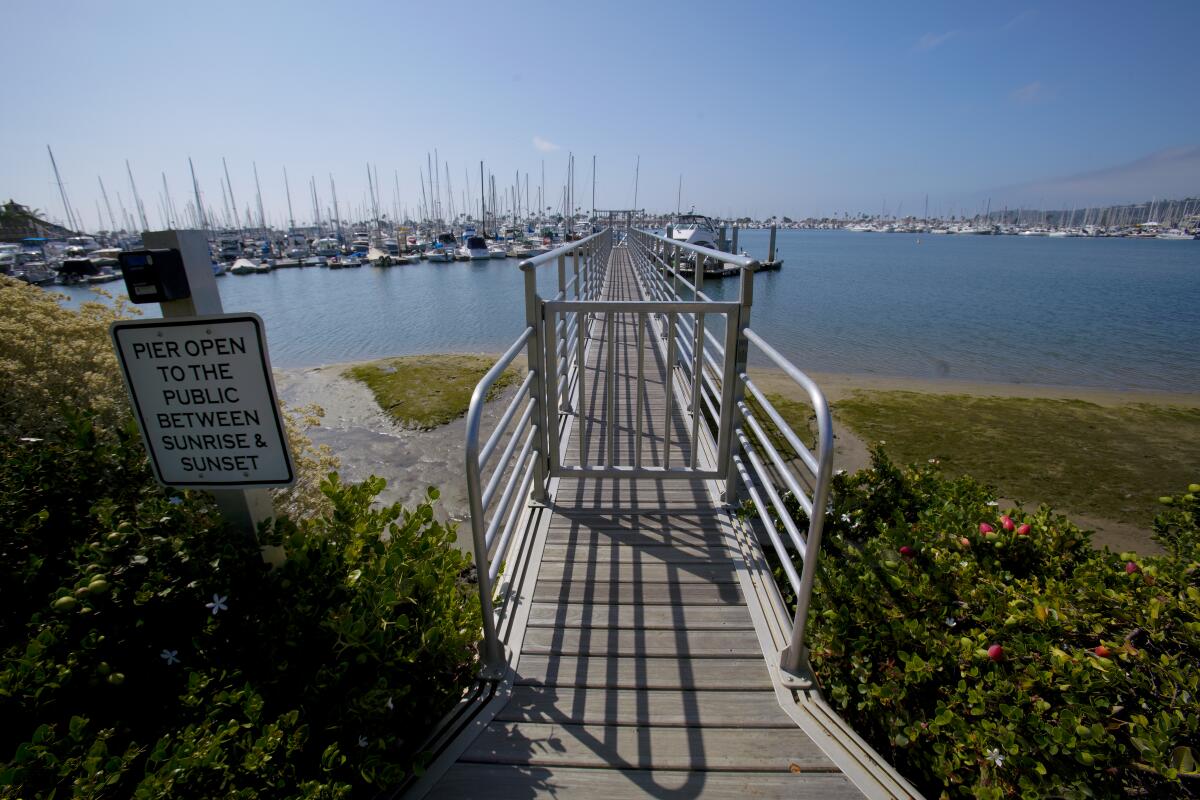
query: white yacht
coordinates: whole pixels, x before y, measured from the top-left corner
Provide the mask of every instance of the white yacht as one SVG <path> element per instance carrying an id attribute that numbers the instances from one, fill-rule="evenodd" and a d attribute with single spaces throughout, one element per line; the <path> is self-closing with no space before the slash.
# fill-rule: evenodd
<path id="1" fill-rule="evenodd" d="M 462 253 L 466 254 L 470 260 L 489 260 L 492 256 L 483 237 L 476 235 L 470 235 L 466 237 L 466 241 L 462 248 Z"/>
<path id="2" fill-rule="evenodd" d="M 672 238 L 679 241 L 698 246 L 715 249 L 718 236 L 715 226 L 709 218 L 703 215 L 689 213 L 676 217 L 672 224 Z"/>

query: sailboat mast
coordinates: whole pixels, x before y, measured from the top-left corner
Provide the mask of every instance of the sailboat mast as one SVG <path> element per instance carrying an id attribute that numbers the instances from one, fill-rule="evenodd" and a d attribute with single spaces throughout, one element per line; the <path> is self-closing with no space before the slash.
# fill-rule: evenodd
<path id="1" fill-rule="evenodd" d="M 98 180 L 103 199 L 107 210 L 108 216 L 114 232 L 117 230 L 117 224 L 112 210 L 111 205 L 101 178 L 98 175 Z"/>
<path id="2" fill-rule="evenodd" d="M 335 182 L 330 172 L 329 178 L 333 203 L 333 221 L 335 232 L 335 237 L 339 235 L 341 231 L 340 218 L 340 211 L 336 193 L 336 189 Z"/>
<path id="3" fill-rule="evenodd" d="M 481 222 L 481 229 L 485 237 L 486 235 L 486 210 L 484 184 L 484 163 L 481 159 L 480 166 L 480 178 Z"/>
<path id="4" fill-rule="evenodd" d="M 191 174 L 195 199 L 198 223 L 201 229 L 207 230 L 209 226 L 203 208 L 197 179 L 195 175 L 192 159 L 188 157 L 189 167 Z"/>
<path id="5" fill-rule="evenodd" d="M 67 225 L 70 229 L 74 231 L 78 229 L 78 224 L 75 222 L 72 210 L 67 198 L 65 191 L 51 148 L 47 144 L 47 149 L 49 154 L 55 176 L 61 199 L 65 209 Z"/>
<path id="6" fill-rule="evenodd" d="M 635 188 L 633 208 L 634 212 L 636 212 L 640 173 L 640 153 L 637 157 L 635 169 Z"/>
<path id="7" fill-rule="evenodd" d="M 126 159 L 126 166 L 135 205 L 135 209 L 138 213 L 143 230 L 148 230 L 149 226 L 146 217 L 144 206 L 136 187 L 128 159 Z"/>
<path id="8" fill-rule="evenodd" d="M 168 227 L 176 227 L 177 214 L 170 193 L 165 171 L 161 173 L 165 197 L 168 213 L 168 219 L 167 221 Z"/>
<path id="9" fill-rule="evenodd" d="M 289 231 L 295 229 L 295 223 L 294 216 L 290 194 L 290 188 L 287 174 L 286 165 L 283 170 L 285 181 L 285 191 L 287 198 L 289 217 Z"/>
<path id="10" fill-rule="evenodd" d="M 236 200 L 235 200 L 229 175 L 225 157 L 222 155 L 222 163 L 225 176 L 225 183 L 228 190 L 230 202 L 233 209 L 233 226 L 240 228 L 240 224 L 238 220 Z"/>
<path id="11" fill-rule="evenodd" d="M 425 188 L 424 172 L 419 167 L 419 176 L 422 195 L 422 203 L 423 215 L 427 224 L 430 220 L 430 217 Z"/>
<path id="12" fill-rule="evenodd" d="M 252 162 L 253 171 L 255 178 L 257 207 L 258 211 L 258 217 L 259 227 L 264 230 L 266 229 L 265 217 L 262 200 L 261 188 L 257 171 L 256 162 Z"/>

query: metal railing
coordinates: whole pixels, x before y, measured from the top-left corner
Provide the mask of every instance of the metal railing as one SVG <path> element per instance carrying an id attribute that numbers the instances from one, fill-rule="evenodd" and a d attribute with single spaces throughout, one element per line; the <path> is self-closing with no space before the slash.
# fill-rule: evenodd
<path id="1" fill-rule="evenodd" d="M 832 424 L 826 400 L 817 385 L 749 327 L 756 260 L 685 243 L 630 228 L 617 239 L 611 228 L 523 262 L 527 327 L 475 389 L 468 414 L 466 462 L 473 539 L 483 617 L 482 658 L 488 667 L 504 663 L 493 603 L 497 578 L 529 500 L 545 501 L 551 478 L 566 477 L 720 480 L 726 504 L 749 498 L 762 534 L 771 544 L 798 600 L 779 667 L 792 674 L 802 666 L 805 627 L 818 557 L 832 468 Z M 746 372 L 751 347 L 801 387 L 809 398 L 817 419 L 817 443 L 811 451 Z M 647 338 L 664 367 L 664 412 L 661 457 L 645 463 L 643 441 L 649 410 L 645 401 Z M 597 402 L 604 407 L 599 459 L 589 459 L 584 404 L 590 349 L 604 341 L 609 349 L 594 361 L 597 379 L 603 354 L 607 390 Z M 480 447 L 483 406 L 491 386 L 524 349 L 528 373 L 485 443 Z M 637 300 L 600 300 L 614 246 L 628 249 L 641 297 Z M 738 299 L 718 302 L 703 292 L 706 268 L 710 264 L 723 273 L 740 272 Z M 616 386 L 624 378 L 635 382 L 635 408 L 627 428 L 630 446 L 619 453 Z M 616 325 L 627 325 L 631 316 L 635 325 L 636 373 L 618 373 Z M 684 464 L 672 464 L 672 438 L 677 418 L 690 428 L 690 449 Z M 552 297 L 538 294 L 537 268 L 552 264 L 557 267 Z M 572 416 L 577 422 L 578 464 L 569 464 L 564 432 Z M 809 522 L 803 531 L 788 508 L 789 497 L 804 510 Z M 680 264 L 691 262 L 695 282 L 681 276 Z M 494 465 L 490 459 L 509 437 Z M 701 438 L 709 455 L 701 459 Z"/>
<path id="2" fill-rule="evenodd" d="M 722 343 L 698 320 L 690 331 L 691 339 L 712 354 L 682 365 L 693 391 L 703 399 L 715 437 L 718 456 L 726 459 L 724 500 L 732 505 L 742 490 L 751 502 L 762 533 L 770 542 L 797 601 L 790 631 L 785 632 L 789 643 L 780 656 L 780 668 L 788 673 L 797 673 L 804 658 L 803 643 L 829 493 L 833 450 L 832 422 L 827 401 L 817 385 L 749 327 L 753 293 L 753 275 L 759 264 L 752 260 L 686 244 L 637 230 L 631 238 L 641 254 L 640 277 L 656 297 L 712 300 L 703 291 L 706 269 L 711 264 L 724 273 L 731 264 L 740 267 L 738 329 Z M 746 372 L 751 345 L 807 393 L 817 421 L 816 453 L 809 449 Z M 790 495 L 808 516 L 807 530 L 800 531 L 785 500 Z M 694 284 L 680 274 L 684 260 L 692 261 Z M 767 426 L 793 451 L 781 454 Z M 767 420 L 760 420 L 747 399 L 747 392 Z M 797 573 L 791 555 L 800 558 L 801 571 Z M 728 364 L 732 364 L 733 379 L 729 377 Z"/>
<path id="3" fill-rule="evenodd" d="M 612 237 L 606 230 L 520 263 L 525 285 L 527 324 L 521 334 L 475 387 L 467 414 L 465 460 L 474 554 L 479 587 L 483 625 L 481 656 L 486 669 L 504 664 L 504 651 L 497 634 L 494 598 L 496 582 L 519 527 L 529 497 L 544 501 L 548 487 L 548 465 L 549 441 L 558 441 L 558 408 L 567 406 L 574 384 L 583 378 L 578 370 L 564 369 L 561 376 L 547 381 L 547 364 L 547 343 L 554 343 L 555 352 L 569 352 L 574 343 L 583 348 L 584 312 L 579 309 L 551 329 L 543 323 L 543 302 L 537 294 L 537 267 L 557 263 L 557 301 L 570 297 L 577 302 L 596 299 L 602 289 Z M 491 388 L 524 350 L 527 373 L 488 438 L 481 446 L 483 409 Z M 497 461 L 491 460 L 507 436 L 507 441 Z M 568 258 L 573 272 L 570 282 L 566 278 Z"/>

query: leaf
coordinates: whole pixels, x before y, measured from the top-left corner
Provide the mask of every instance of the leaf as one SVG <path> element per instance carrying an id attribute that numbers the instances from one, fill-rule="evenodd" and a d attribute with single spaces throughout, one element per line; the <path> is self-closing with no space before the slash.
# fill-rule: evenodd
<path id="1" fill-rule="evenodd" d="M 1173 749 L 1171 753 L 1170 760 L 1171 766 L 1181 774 L 1194 775 L 1198 774 L 1196 759 L 1191 749 L 1186 746 L 1180 746 Z"/>

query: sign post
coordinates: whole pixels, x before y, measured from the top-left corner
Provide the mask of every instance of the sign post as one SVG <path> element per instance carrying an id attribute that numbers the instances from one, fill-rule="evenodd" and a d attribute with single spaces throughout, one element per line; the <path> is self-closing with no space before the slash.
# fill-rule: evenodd
<path id="1" fill-rule="evenodd" d="M 210 490 L 227 521 L 253 536 L 260 522 L 274 516 L 268 488 L 293 484 L 294 470 L 274 389 L 262 320 L 255 314 L 223 314 L 206 237 L 203 231 L 156 231 L 143 234 L 146 253 L 126 254 L 135 270 L 126 269 L 126 281 L 146 281 L 130 290 L 130 298 L 137 302 L 136 294 L 159 299 L 164 319 L 120 321 L 113 324 L 110 332 L 157 480 L 168 486 Z M 161 272 L 181 269 L 186 276 L 183 291 L 161 289 L 183 275 L 165 276 Z"/>

